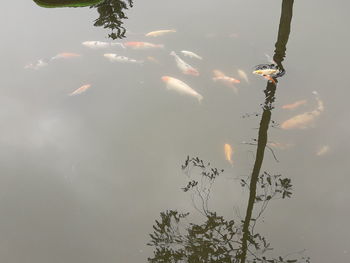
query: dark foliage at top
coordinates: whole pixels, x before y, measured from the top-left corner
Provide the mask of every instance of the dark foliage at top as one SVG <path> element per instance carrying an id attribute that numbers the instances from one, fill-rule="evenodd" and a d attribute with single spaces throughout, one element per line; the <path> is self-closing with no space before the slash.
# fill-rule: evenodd
<path id="1" fill-rule="evenodd" d="M 95 26 L 106 28 L 111 30 L 111 32 L 108 36 L 113 39 L 124 38 L 125 36 L 126 30 L 123 26 L 123 19 L 127 19 L 127 15 L 123 11 L 133 6 L 133 0 L 106 0 L 103 2 L 98 4 L 91 7 L 92 8 L 96 8 L 99 14 L 99 18 L 95 20 L 94 25 Z"/>

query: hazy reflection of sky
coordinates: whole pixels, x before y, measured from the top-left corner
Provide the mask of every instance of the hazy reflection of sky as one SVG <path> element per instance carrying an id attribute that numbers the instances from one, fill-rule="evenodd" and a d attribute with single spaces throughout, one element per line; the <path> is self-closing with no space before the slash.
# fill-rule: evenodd
<path id="1" fill-rule="evenodd" d="M 239 2 L 180 1 L 176 2 L 152 1 L 139 1 L 128 11 L 124 26 L 135 34 L 163 28 L 177 28 L 178 34 L 159 39 L 171 50 L 189 49 L 198 52 L 206 59 L 198 64 L 202 77 L 197 79 L 187 78 L 188 82 L 197 88 L 205 98 L 201 105 L 192 100 L 167 91 L 159 77 L 170 74 L 181 77 L 166 49 L 154 54 L 165 64 L 140 67 L 108 63 L 102 56 L 103 51 L 92 51 L 82 46 L 81 42 L 87 40 L 105 40 L 106 31 L 92 26 L 98 12 L 92 9 L 43 9 L 28 1 L 2 3 L 2 30 L 1 95 L 0 99 L 1 145 L 0 207 L 2 216 L 0 223 L 0 257 L 3 262 L 104 262 L 117 261 L 144 262 L 150 250 L 144 247 L 154 219 L 160 211 L 169 208 L 193 209 L 179 188 L 184 183 L 179 166 L 187 155 L 198 155 L 226 169 L 225 179 L 218 180 L 213 204 L 221 214 L 231 213 L 232 203 L 244 201 L 246 197 L 231 178 L 237 175 L 249 174 L 253 159 L 249 152 L 250 148 L 239 143 L 256 137 L 259 118 L 241 119 L 242 114 L 258 111 L 263 97 L 264 80 L 249 74 L 251 85 L 242 84 L 238 97 L 228 89 L 211 82 L 211 70 L 217 68 L 233 73 L 240 67 L 248 73 L 253 65 L 266 62 L 264 53 L 272 54 L 281 6 L 273 1 L 255 2 Z M 279 108 L 283 105 L 301 99 L 309 99 L 308 111 L 315 107 L 312 91 L 317 89 L 325 104 L 325 111 L 314 127 L 306 130 L 285 131 L 277 129 L 270 129 L 269 137 L 275 141 L 292 142 L 295 146 L 287 151 L 276 151 L 280 162 L 276 163 L 270 154 L 266 154 L 264 169 L 291 177 L 294 183 L 294 198 L 283 202 L 274 202 L 266 213 L 262 231 L 266 232 L 276 251 L 288 253 L 306 248 L 314 262 L 348 261 L 349 231 L 347 227 L 349 195 L 346 187 L 348 183 L 349 127 L 346 107 L 350 93 L 347 87 L 347 62 L 344 51 L 350 45 L 347 31 L 349 2 L 337 1 L 324 3 L 315 10 L 315 3 L 295 3 L 292 31 L 293 36 L 288 44 L 288 58 L 284 65 L 288 72 L 279 83 L 273 119 L 280 123 L 294 114 Z M 25 71 L 22 66 L 43 57 L 49 57 L 64 51 L 82 53 L 83 57 L 73 61 L 59 61 L 40 71 Z M 227 141 L 236 147 L 236 165 L 233 169 L 224 159 L 222 145 Z M 84 96 L 71 98 L 66 95 L 85 83 L 91 83 L 92 87 Z M 328 155 L 315 156 L 318 147 L 325 144 L 332 148 Z M 138 36 L 130 34 L 127 40 L 138 40 Z M 237 33 L 239 38 L 227 38 L 231 33 Z M 138 56 L 149 53 L 140 52 Z"/>

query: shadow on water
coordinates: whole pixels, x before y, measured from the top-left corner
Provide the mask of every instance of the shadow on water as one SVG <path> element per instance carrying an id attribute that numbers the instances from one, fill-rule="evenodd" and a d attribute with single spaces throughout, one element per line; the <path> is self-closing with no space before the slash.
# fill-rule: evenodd
<path id="1" fill-rule="evenodd" d="M 292 193 L 291 179 L 269 173 L 265 171 L 261 173 L 261 168 L 268 139 L 268 129 L 270 125 L 278 78 L 285 74 L 285 70 L 282 64 L 286 53 L 286 46 L 289 36 L 294 0 L 283 0 L 278 35 L 274 57 L 279 73 L 270 78 L 264 91 L 265 95 L 265 100 L 258 134 L 256 156 L 252 175 L 246 180 L 241 178 L 241 186 L 249 189 L 249 197 L 245 217 L 241 219 L 235 219 L 228 220 L 209 209 L 208 204 L 211 192 L 211 188 L 216 178 L 224 171 L 213 167 L 197 157 L 192 158 L 188 157 L 182 167 L 186 174 L 192 178 L 193 172 L 197 171 L 199 176 L 197 180 L 192 180 L 183 188 L 183 192 L 191 192 L 193 207 L 204 216 L 205 220 L 202 224 L 188 223 L 189 213 L 181 213 L 175 210 L 168 210 L 160 214 L 160 220 L 156 220 L 148 245 L 154 247 L 154 256 L 148 259 L 149 262 L 233 262 L 237 263 L 256 262 L 282 263 L 305 262 L 310 262 L 309 258 L 304 256 L 300 253 L 291 254 L 286 256 L 268 257 L 266 253 L 273 249 L 265 237 L 255 231 L 255 225 L 271 200 L 289 198 Z"/>
<path id="2" fill-rule="evenodd" d="M 107 36 L 113 40 L 120 39 L 125 37 L 126 30 L 123 26 L 123 20 L 128 18 L 127 17 L 124 11 L 133 6 L 133 0 L 32 0 L 41 7 L 50 8 L 75 7 L 85 7 L 90 6 L 90 8 L 96 8 L 99 16 L 94 22 L 94 26 L 98 27 L 102 27 L 110 30 L 112 32 Z"/>

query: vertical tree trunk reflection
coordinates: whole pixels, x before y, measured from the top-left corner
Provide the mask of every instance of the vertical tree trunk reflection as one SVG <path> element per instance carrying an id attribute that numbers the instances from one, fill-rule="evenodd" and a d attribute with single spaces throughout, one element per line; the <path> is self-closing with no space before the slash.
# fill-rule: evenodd
<path id="1" fill-rule="evenodd" d="M 250 191 L 246 214 L 244 221 L 242 243 L 241 263 L 245 263 L 249 244 L 248 243 L 250 232 L 249 228 L 252 217 L 256 195 L 257 184 L 263 160 L 268 137 L 267 133 L 271 118 L 271 111 L 273 108 L 272 104 L 275 99 L 275 93 L 277 86 L 277 79 L 274 77 L 275 83 L 268 80 L 267 86 L 264 92 L 265 94 L 265 101 L 263 109 L 263 112 L 259 128 L 258 141 L 255 161 L 250 183 Z M 276 62 L 281 72 L 277 77 L 284 75 L 284 69 L 281 63 L 284 59 L 286 51 L 286 44 L 287 44 L 290 32 L 290 27 L 294 0 L 283 0 L 277 41 L 275 47 L 274 61 Z"/>

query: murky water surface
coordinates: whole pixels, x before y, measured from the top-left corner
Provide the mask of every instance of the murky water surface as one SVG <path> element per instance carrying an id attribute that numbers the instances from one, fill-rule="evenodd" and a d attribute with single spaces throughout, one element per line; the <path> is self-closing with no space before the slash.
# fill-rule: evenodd
<path id="1" fill-rule="evenodd" d="M 196 262 L 264 262 L 262 257 L 279 262 L 309 261 L 321 263 L 350 261 L 349 194 L 349 102 L 347 50 L 350 44 L 348 31 L 350 3 L 344 1 L 297 1 L 284 0 L 285 8 L 281 13 L 281 1 L 248 1 L 244 0 L 194 1 L 134 1 L 133 6 L 113 0 L 105 1 L 94 7 L 64 8 L 45 8 L 30 0 L 2 2 L 1 28 L 0 159 L 0 262 L 56 263 L 137 262 Z M 285 68 L 285 75 L 276 77 L 252 74 L 257 64 L 271 64 L 278 38 L 277 52 L 287 48 L 285 57 L 277 69 Z M 161 228 L 160 213 L 167 210 L 191 214 L 176 221 L 176 214 L 163 214 L 164 220 L 172 218 L 172 229 Z M 117 7 L 126 7 L 122 10 L 128 18 L 118 20 Z M 121 27 L 108 37 L 113 32 L 105 25 Z M 227 224 L 232 219 L 235 223 L 230 232 Z M 126 29 L 125 38 L 117 38 L 124 33 L 122 26 Z M 271 247 L 264 246 L 263 235 Z M 291 31 L 287 32 L 292 12 Z M 274 58 L 282 60 L 283 52 Z M 147 33 L 158 30 L 171 30 L 163 32 Z"/>

